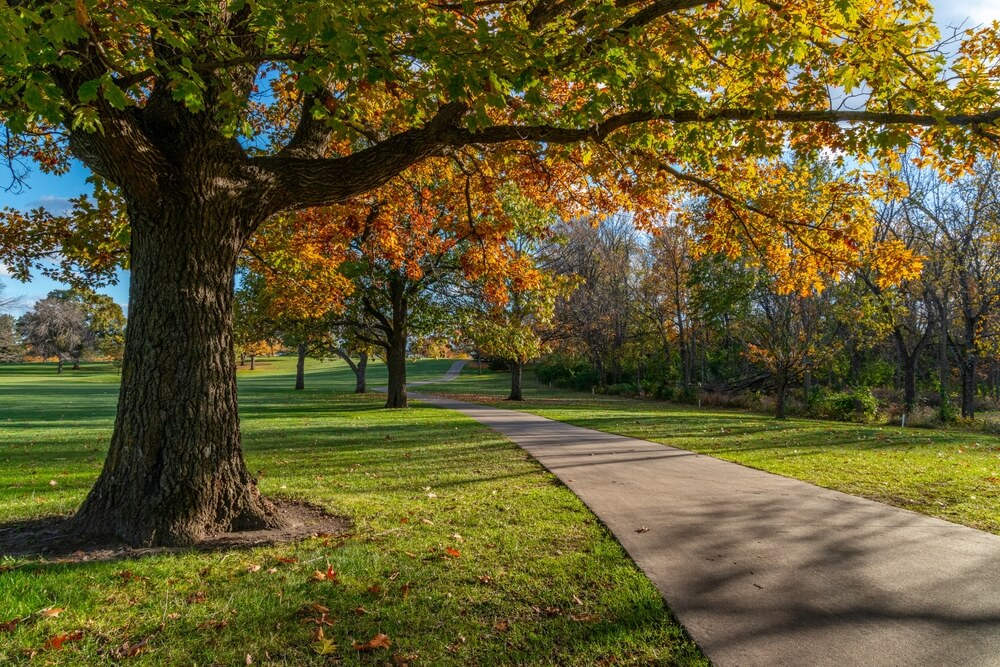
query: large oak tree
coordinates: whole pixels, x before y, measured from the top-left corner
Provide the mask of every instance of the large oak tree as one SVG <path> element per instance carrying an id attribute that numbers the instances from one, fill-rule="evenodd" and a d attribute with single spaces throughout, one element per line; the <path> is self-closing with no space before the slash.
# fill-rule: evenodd
<path id="1" fill-rule="evenodd" d="M 128 330 L 118 414 L 104 470 L 75 518 L 80 532 L 116 535 L 134 544 L 188 544 L 214 532 L 274 526 L 280 520 L 259 492 L 241 457 L 231 326 L 233 276 L 238 256 L 259 225 L 277 212 L 339 203 L 382 185 L 413 164 L 472 146 L 502 145 L 509 154 L 537 159 L 543 181 L 547 165 L 571 164 L 587 177 L 575 182 L 582 202 L 591 186 L 616 183 L 640 221 L 676 187 L 706 188 L 721 197 L 728 167 L 793 148 L 806 154 L 828 147 L 860 156 L 890 156 L 895 147 L 919 139 L 940 159 L 961 162 L 971 149 L 989 147 L 996 134 L 995 43 L 987 33 L 972 36 L 948 82 L 926 0 L 820 0 L 709 2 L 702 0 L 414 0 L 342 2 L 338 0 L 77 0 L 73 3 L 8 0 L 0 6 L 0 113 L 9 132 L 4 154 L 57 170 L 71 154 L 118 189 L 129 222 L 115 233 L 128 242 L 131 276 Z M 832 220 L 811 227 L 775 211 L 767 216 L 773 236 L 792 235 L 833 262 L 866 230 Z M 0 233 L 0 246 L 12 264 L 40 238 L 30 232 L 34 220 L 51 226 L 51 217 L 12 215 Z M 377 132 L 366 123 L 371 90 L 390 100 Z M 744 213 L 752 222 L 767 209 Z"/>

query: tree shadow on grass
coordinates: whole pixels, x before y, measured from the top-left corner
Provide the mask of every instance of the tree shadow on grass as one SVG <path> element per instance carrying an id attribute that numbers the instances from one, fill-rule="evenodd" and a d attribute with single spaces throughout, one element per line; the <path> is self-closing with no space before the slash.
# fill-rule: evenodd
<path id="1" fill-rule="evenodd" d="M 134 547 L 112 538 L 81 535 L 75 531 L 71 515 L 58 515 L 4 523 L 0 523 L 0 557 L 39 559 L 61 563 L 98 562 L 190 551 L 238 550 L 289 543 L 312 537 L 345 536 L 352 525 L 348 519 L 330 514 L 320 507 L 299 501 L 272 497 L 271 501 L 284 521 L 282 528 L 223 533 L 191 545 L 179 547 Z"/>

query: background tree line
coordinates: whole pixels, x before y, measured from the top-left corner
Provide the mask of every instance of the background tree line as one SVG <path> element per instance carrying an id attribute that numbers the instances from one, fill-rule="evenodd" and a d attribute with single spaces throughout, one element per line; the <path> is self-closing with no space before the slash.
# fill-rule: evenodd
<path id="1" fill-rule="evenodd" d="M 949 182 L 912 168 L 900 172 L 908 194 L 902 198 L 887 197 L 877 204 L 875 241 L 900 244 L 920 258 L 910 270 L 876 263 L 862 248 L 840 273 L 792 290 L 752 258 L 731 259 L 723 253 L 699 253 L 698 220 L 708 213 L 700 201 L 689 202 L 683 215 L 667 217 L 649 233 L 638 231 L 625 218 L 612 218 L 595 226 L 585 219 L 563 225 L 563 244 L 550 246 L 546 260 L 560 273 L 580 277 L 581 287 L 556 303 L 554 327 L 563 333 L 552 354 L 538 368 L 539 379 L 554 385 L 585 390 L 727 404 L 766 406 L 782 417 L 789 411 L 841 418 L 873 418 L 876 412 L 926 422 L 975 417 L 979 410 L 992 409 L 1000 395 L 1000 351 L 998 337 L 1000 297 L 1000 176 L 996 163 L 983 161 L 968 175 Z"/>

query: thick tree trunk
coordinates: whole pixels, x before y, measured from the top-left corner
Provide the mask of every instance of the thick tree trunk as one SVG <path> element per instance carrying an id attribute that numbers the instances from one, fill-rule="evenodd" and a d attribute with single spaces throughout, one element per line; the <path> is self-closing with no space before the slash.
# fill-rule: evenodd
<path id="1" fill-rule="evenodd" d="M 386 408 L 407 408 L 406 377 L 406 344 L 405 339 L 400 340 L 394 339 L 390 344 L 386 357 L 386 363 L 388 374 L 388 383 Z"/>
<path id="2" fill-rule="evenodd" d="M 64 360 L 60 356 L 57 361 L 57 374 L 61 374 L 63 371 Z"/>
<path id="3" fill-rule="evenodd" d="M 916 367 L 917 359 L 915 355 L 903 359 L 903 378 L 904 410 L 908 415 L 916 405 Z"/>
<path id="4" fill-rule="evenodd" d="M 84 534 L 116 536 L 134 545 L 180 545 L 193 543 L 217 533 L 277 526 L 281 523 L 270 504 L 259 493 L 242 457 L 232 333 L 232 300 L 235 265 L 245 235 L 233 211 L 215 210 L 191 193 L 160 202 L 159 210 L 148 215 L 129 206 L 132 234 L 129 315 L 118 410 L 109 451 L 101 474 L 75 518 L 76 526 Z"/>
<path id="5" fill-rule="evenodd" d="M 507 400 L 516 401 L 523 401 L 522 388 L 522 372 L 523 368 L 521 363 L 517 361 L 511 361 L 511 389 L 510 394 Z"/>
<path id="6" fill-rule="evenodd" d="M 359 355 L 359 360 L 355 368 L 356 381 L 355 394 L 363 394 L 367 392 L 366 375 L 368 359 L 368 352 L 361 352 Z"/>
<path id="7" fill-rule="evenodd" d="M 302 342 L 297 346 L 297 355 L 296 376 L 294 390 L 304 390 L 304 369 L 307 352 L 307 348 L 306 343 Z"/>

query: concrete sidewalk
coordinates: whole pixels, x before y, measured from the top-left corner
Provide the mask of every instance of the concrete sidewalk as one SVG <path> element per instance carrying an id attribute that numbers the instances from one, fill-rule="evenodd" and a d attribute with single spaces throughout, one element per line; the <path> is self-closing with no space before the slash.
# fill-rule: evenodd
<path id="1" fill-rule="evenodd" d="M 671 447 L 568 425 L 533 415 L 418 394 L 415 399 L 460 412 L 496 430 L 520 445 L 571 488 L 605 523 L 655 585 L 697 643 L 718 667 L 787 666 L 933 666 L 1000 667 L 1000 537 L 984 532 Z"/>

